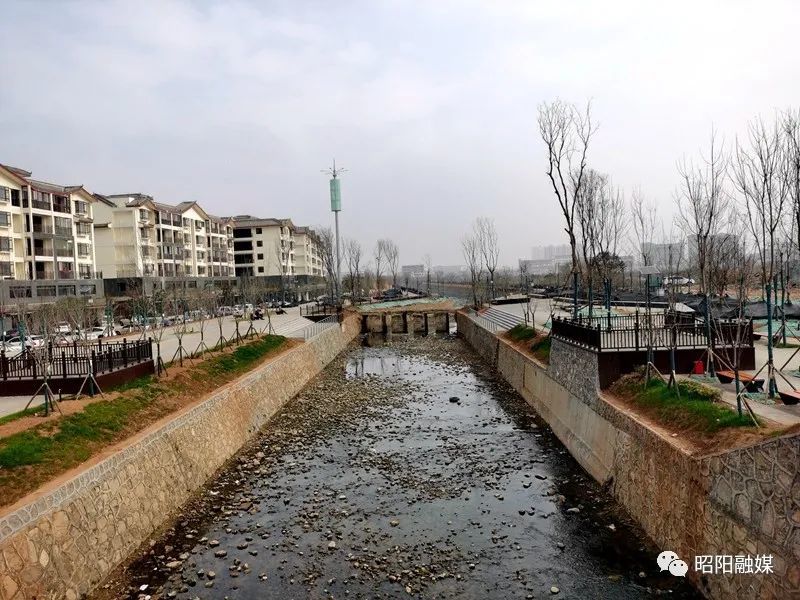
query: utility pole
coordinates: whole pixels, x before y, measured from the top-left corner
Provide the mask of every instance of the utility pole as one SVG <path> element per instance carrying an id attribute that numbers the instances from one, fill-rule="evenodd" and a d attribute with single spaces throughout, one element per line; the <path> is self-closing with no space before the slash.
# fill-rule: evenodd
<path id="1" fill-rule="evenodd" d="M 341 304 L 341 260 L 340 245 L 339 222 L 338 214 L 341 210 L 341 196 L 339 175 L 347 170 L 345 169 L 336 167 L 335 159 L 334 158 L 332 168 L 321 171 L 331 176 L 330 183 L 330 193 L 331 209 L 334 214 L 335 218 L 336 258 L 336 276 L 335 289 L 337 304 Z"/>

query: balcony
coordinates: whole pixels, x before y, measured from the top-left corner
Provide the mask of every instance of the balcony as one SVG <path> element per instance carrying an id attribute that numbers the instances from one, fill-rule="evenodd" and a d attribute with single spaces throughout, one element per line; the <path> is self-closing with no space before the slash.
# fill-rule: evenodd
<path id="1" fill-rule="evenodd" d="M 48 224 L 43 223 L 39 223 L 33 222 L 32 229 L 34 233 L 48 234 L 52 235 L 54 232 L 53 226 Z"/>
<path id="2" fill-rule="evenodd" d="M 36 200 L 38 199 L 31 199 L 31 207 L 43 210 L 51 211 L 52 210 L 50 201 Z"/>
<path id="3" fill-rule="evenodd" d="M 69 202 L 64 203 L 62 202 L 55 202 L 53 205 L 53 211 L 67 214 L 71 214 L 71 210 L 70 207 Z"/>
<path id="4" fill-rule="evenodd" d="M 50 280 L 54 279 L 54 271 L 51 269 L 46 269 L 42 270 L 38 269 L 35 272 L 35 278 L 38 280 Z"/>
<path id="5" fill-rule="evenodd" d="M 74 253 L 73 249 L 69 248 L 57 248 L 55 252 L 56 256 L 59 257 L 65 257 L 74 258 Z"/>
<path id="6" fill-rule="evenodd" d="M 73 237 L 73 231 L 71 227 L 54 227 L 54 235 L 62 237 Z"/>

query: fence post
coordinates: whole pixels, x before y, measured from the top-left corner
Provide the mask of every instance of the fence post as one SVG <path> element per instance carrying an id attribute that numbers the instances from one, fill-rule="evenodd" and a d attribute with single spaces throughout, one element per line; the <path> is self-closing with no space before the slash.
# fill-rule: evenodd
<path id="1" fill-rule="evenodd" d="M 109 371 L 113 371 L 113 351 L 109 349 L 108 348 L 106 352 L 107 362 L 107 370 Z"/>
<path id="2" fill-rule="evenodd" d="M 96 353 L 94 349 L 92 349 L 91 352 L 91 365 L 92 375 L 96 375 L 97 371 Z"/>
<path id="3" fill-rule="evenodd" d="M 638 308 L 635 314 L 635 350 L 639 352 L 640 342 L 640 337 L 639 333 L 640 329 L 639 318 L 639 313 Z"/>
<path id="4" fill-rule="evenodd" d="M 125 338 L 123 338 L 122 355 L 123 353 L 123 366 L 126 368 L 128 365 L 127 344 L 127 342 Z"/>
<path id="5" fill-rule="evenodd" d="M 63 378 L 66 380 L 67 376 L 66 355 L 64 350 L 61 351 L 61 356 L 62 370 Z"/>
<path id="6" fill-rule="evenodd" d="M 6 354 L 4 348 L 0 353 L 0 369 L 2 372 L 2 376 L 3 380 L 7 380 L 8 376 L 8 366 Z"/>
<path id="7" fill-rule="evenodd" d="M 73 362 L 77 363 L 78 361 L 77 340 L 73 338 Z"/>
<path id="8" fill-rule="evenodd" d="M 153 357 L 152 342 L 153 344 L 152 337 L 148 338 L 147 354 L 147 358 L 152 359 Z"/>

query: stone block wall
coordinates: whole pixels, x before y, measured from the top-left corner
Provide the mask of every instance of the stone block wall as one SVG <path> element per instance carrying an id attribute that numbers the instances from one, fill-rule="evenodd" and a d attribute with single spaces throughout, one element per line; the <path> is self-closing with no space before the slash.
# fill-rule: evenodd
<path id="1" fill-rule="evenodd" d="M 701 592 L 709 598 L 769 599 L 800 598 L 800 435 L 792 434 L 747 447 L 708 456 L 690 456 L 668 438 L 605 399 L 598 388 L 596 353 L 553 340 L 549 368 L 486 330 L 466 316 L 458 314 L 458 333 L 499 372 L 538 412 L 585 470 L 600 482 L 609 484 L 611 492 L 661 549 L 674 551 L 690 564 L 689 576 Z M 695 555 L 773 555 L 774 574 L 699 575 L 692 569 Z"/>
<path id="2" fill-rule="evenodd" d="M 76 473 L 62 484 L 41 490 L 0 515 L 0 599 L 58 598 L 75 599 L 89 591 L 154 532 L 291 398 L 295 395 L 360 333 L 360 318 L 349 315 L 339 327 L 331 328 L 220 389 L 198 405 L 127 440 L 124 447 L 107 459 Z"/>

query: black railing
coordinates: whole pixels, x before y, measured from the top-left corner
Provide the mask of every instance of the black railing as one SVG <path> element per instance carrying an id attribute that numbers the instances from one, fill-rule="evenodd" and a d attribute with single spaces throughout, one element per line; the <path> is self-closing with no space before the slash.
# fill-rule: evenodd
<path id="1" fill-rule="evenodd" d="M 753 346 L 753 334 L 752 321 L 712 320 L 709 333 L 703 321 L 692 316 L 678 313 L 659 313 L 653 314 L 637 313 L 633 315 L 615 316 L 600 316 L 590 319 L 583 317 L 575 320 L 557 317 L 552 318 L 552 335 L 557 338 L 601 351 L 612 350 L 641 350 L 649 348 L 706 348 L 710 342 L 713 348 L 720 348 L 736 346 L 749 347 Z"/>
<path id="2" fill-rule="evenodd" d="M 300 314 L 305 317 L 312 316 L 339 315 L 342 311 L 342 307 L 337 305 L 310 303 L 308 304 L 300 305 Z"/>
<path id="3" fill-rule="evenodd" d="M 45 348 L 28 349 L 15 357 L 8 357 L 5 350 L 0 351 L 0 379 L 42 379 L 47 369 L 51 378 L 64 378 L 85 376 L 91 368 L 94 375 L 115 371 L 153 360 L 152 340 L 141 340 L 128 341 L 124 339 L 120 342 L 103 342 L 80 344 L 76 342 L 64 345 L 50 344 Z"/>

